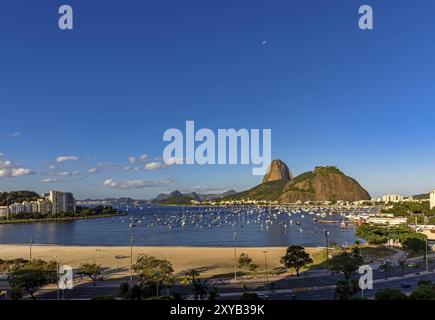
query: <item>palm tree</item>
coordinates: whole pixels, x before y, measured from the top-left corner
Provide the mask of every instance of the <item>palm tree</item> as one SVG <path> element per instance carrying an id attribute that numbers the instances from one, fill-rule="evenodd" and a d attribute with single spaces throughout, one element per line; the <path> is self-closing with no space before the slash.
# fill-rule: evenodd
<path id="1" fill-rule="evenodd" d="M 193 283 L 193 289 L 195 296 L 195 300 L 198 300 L 198 297 L 200 300 L 204 300 L 207 296 L 208 292 L 207 280 L 202 281 L 200 280 L 195 280 Z"/>
<path id="2" fill-rule="evenodd" d="M 359 255 L 361 255 L 361 251 L 360 244 L 361 246 L 361 241 L 357 240 L 356 239 L 354 243 L 355 249 L 356 250 L 360 251 L 359 252 Z"/>
<path id="3" fill-rule="evenodd" d="M 401 272 L 401 277 L 404 277 L 404 273 L 406 264 L 406 261 L 404 260 L 399 260 L 398 264 L 400 268 Z"/>
<path id="4" fill-rule="evenodd" d="M 192 279 L 192 283 L 194 283 L 196 279 L 196 276 L 197 278 L 200 274 L 199 271 L 195 270 L 197 269 L 193 269 L 191 270 L 186 273 L 186 277 L 189 279 Z"/>
<path id="5" fill-rule="evenodd" d="M 389 279 L 388 278 L 388 274 L 392 267 L 390 262 L 386 261 L 384 262 L 379 266 L 379 270 L 383 272 L 384 272 L 385 280 Z"/>
<path id="6" fill-rule="evenodd" d="M 209 294 L 208 299 L 209 300 L 217 300 L 217 299 L 219 296 L 218 292 L 218 288 L 214 286 Z"/>

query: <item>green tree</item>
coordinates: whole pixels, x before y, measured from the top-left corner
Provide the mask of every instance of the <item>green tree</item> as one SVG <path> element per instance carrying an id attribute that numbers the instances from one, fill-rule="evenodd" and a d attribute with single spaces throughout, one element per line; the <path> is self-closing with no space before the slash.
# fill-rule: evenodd
<path id="1" fill-rule="evenodd" d="M 407 300 L 408 298 L 407 296 L 398 289 L 388 288 L 377 289 L 375 296 L 375 300 Z"/>
<path id="2" fill-rule="evenodd" d="M 199 278 L 200 272 L 198 270 L 194 269 L 191 270 L 190 270 L 186 273 L 186 277 L 190 283 L 194 282 L 195 281 L 198 276 Z"/>
<path id="3" fill-rule="evenodd" d="M 426 236 L 424 235 L 410 235 L 410 236 L 403 240 L 402 244 L 404 249 L 407 250 L 414 252 L 423 252 L 423 253 L 425 257 L 426 249 Z"/>
<path id="4" fill-rule="evenodd" d="M 17 287 L 13 288 L 12 287 L 11 296 L 12 300 L 19 300 L 23 298 L 23 290 L 20 288 L 15 288 Z"/>
<path id="5" fill-rule="evenodd" d="M 136 262 L 133 266 L 134 272 L 138 274 L 142 285 L 146 284 L 147 285 L 156 286 L 157 295 L 159 295 L 159 288 L 172 286 L 175 281 L 174 275 L 174 271 L 171 263 L 167 260 L 161 259 L 151 256 L 140 254 L 138 257 Z"/>
<path id="6" fill-rule="evenodd" d="M 341 280 L 337 282 L 335 292 L 335 299 L 338 300 L 350 300 L 357 292 L 358 294 L 359 288 L 358 281 L 354 280 L 351 281 Z"/>
<path id="7" fill-rule="evenodd" d="M 218 299 L 219 297 L 218 288 L 215 286 L 213 286 L 213 287 L 209 293 L 208 298 L 208 300 L 213 301 Z"/>
<path id="8" fill-rule="evenodd" d="M 388 239 L 388 231 L 386 228 L 367 224 L 362 224 L 364 225 L 359 226 L 356 231 L 356 235 L 360 238 L 366 240 L 369 244 L 378 245 L 384 244 L 387 243 Z"/>
<path id="9" fill-rule="evenodd" d="M 392 266 L 390 262 L 389 261 L 385 261 L 380 264 L 379 269 L 384 275 L 384 279 L 387 280 L 388 278 L 389 273 L 392 269 Z"/>
<path id="10" fill-rule="evenodd" d="M 425 281 L 420 283 L 417 289 L 416 289 L 411 293 L 410 298 L 412 300 L 434 300 L 435 298 L 435 285 L 429 281 Z"/>
<path id="11" fill-rule="evenodd" d="M 344 275 L 346 283 L 351 277 L 364 262 L 364 259 L 356 252 L 348 253 L 350 252 L 343 252 L 334 256 L 329 260 L 328 265 L 332 272 L 341 273 Z"/>
<path id="12" fill-rule="evenodd" d="M 252 263 L 253 259 L 246 254 L 242 252 L 237 260 L 238 265 L 240 269 L 243 269 L 249 267 L 250 264 Z"/>
<path id="13" fill-rule="evenodd" d="M 96 264 L 95 264 L 83 263 L 85 264 L 81 264 L 77 271 L 77 274 L 89 277 L 95 287 L 96 283 L 96 282 L 101 274 L 102 269 L 100 265 Z"/>
<path id="14" fill-rule="evenodd" d="M 208 293 L 208 289 L 207 280 L 202 281 L 198 279 L 193 282 L 193 288 L 195 299 L 196 300 L 200 299 L 201 300 L 207 299 L 206 298 Z"/>
<path id="15" fill-rule="evenodd" d="M 249 271 L 254 273 L 255 276 L 257 270 L 259 266 L 257 264 L 253 263 L 252 262 L 249 266 Z"/>
<path id="16" fill-rule="evenodd" d="M 304 248 L 301 246 L 289 246 L 286 251 L 286 254 L 280 259 L 280 263 L 284 265 L 287 269 L 294 268 L 295 270 L 298 277 L 299 275 L 299 270 L 305 266 L 309 264 L 313 263 L 313 261 L 309 254 L 305 252 Z"/>
<path id="17" fill-rule="evenodd" d="M 129 298 L 129 291 L 130 287 L 128 282 L 124 282 L 122 283 L 121 283 L 118 290 L 119 292 L 120 297 L 124 300 L 128 300 Z"/>
<path id="18" fill-rule="evenodd" d="M 23 264 L 19 264 L 12 266 L 9 283 L 11 287 L 15 290 L 19 289 L 25 291 L 30 295 L 32 299 L 36 299 L 34 294 L 43 286 L 50 283 L 56 281 L 57 275 L 56 262 L 47 262 L 42 260 L 36 259 Z"/>

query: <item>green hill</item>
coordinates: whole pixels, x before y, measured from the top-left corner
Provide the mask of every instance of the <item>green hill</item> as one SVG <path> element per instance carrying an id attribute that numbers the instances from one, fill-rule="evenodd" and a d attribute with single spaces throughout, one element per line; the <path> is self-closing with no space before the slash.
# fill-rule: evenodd
<path id="1" fill-rule="evenodd" d="M 18 202 L 20 203 L 24 201 L 34 201 L 40 198 L 40 197 L 37 193 L 30 191 L 13 191 L 9 192 L 0 192 L 0 205 L 2 206 L 13 204 L 14 202 Z"/>
<path id="2" fill-rule="evenodd" d="M 190 205 L 192 200 L 196 200 L 199 201 L 196 198 L 188 196 L 171 196 L 164 199 L 158 201 L 158 204 L 163 205 Z"/>
<path id="3" fill-rule="evenodd" d="M 322 167 L 317 167 L 312 171 L 306 172 L 289 180 L 284 178 L 280 180 L 268 181 L 248 190 L 229 196 L 222 198 L 222 200 L 253 200 L 276 201 L 283 203 L 292 203 L 300 201 L 304 202 L 309 201 L 335 201 L 339 200 L 350 201 L 367 200 L 371 199 L 369 193 L 354 179 L 347 176 L 334 166 L 326 166 Z"/>
<path id="4" fill-rule="evenodd" d="M 239 200 L 243 199 L 258 200 L 274 201 L 278 200 L 281 195 L 283 190 L 286 185 L 287 181 L 281 180 L 277 180 L 273 181 L 265 182 L 251 189 L 225 197 L 220 200 L 224 201 Z"/>

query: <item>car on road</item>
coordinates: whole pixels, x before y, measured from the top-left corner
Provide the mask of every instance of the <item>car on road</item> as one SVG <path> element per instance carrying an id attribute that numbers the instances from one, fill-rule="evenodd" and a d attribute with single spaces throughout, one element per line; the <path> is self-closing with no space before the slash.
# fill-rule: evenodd
<path id="1" fill-rule="evenodd" d="M 269 298 L 269 296 L 263 293 L 258 293 L 257 296 L 258 299 L 261 300 L 268 300 Z"/>
<path id="2" fill-rule="evenodd" d="M 401 284 L 402 289 L 403 288 L 407 288 L 411 287 L 411 284 L 405 281 L 402 281 Z"/>

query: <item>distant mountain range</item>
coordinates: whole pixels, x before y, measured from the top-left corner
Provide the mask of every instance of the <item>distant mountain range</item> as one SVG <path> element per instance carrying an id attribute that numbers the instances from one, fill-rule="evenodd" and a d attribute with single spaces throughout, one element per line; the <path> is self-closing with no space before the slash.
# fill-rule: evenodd
<path id="1" fill-rule="evenodd" d="M 211 200 L 218 199 L 238 193 L 234 190 L 230 190 L 222 193 L 200 194 L 195 192 L 187 193 L 182 193 L 177 190 L 170 193 L 159 194 L 156 198 L 148 200 L 143 200 L 133 199 L 128 197 L 118 198 L 90 199 L 79 200 L 76 202 L 80 205 L 100 204 L 113 205 L 119 205 L 123 206 L 127 205 L 132 206 L 136 206 L 152 204 L 171 205 L 184 205 L 191 204 L 191 200 L 202 201 L 206 201 Z"/>
<path id="2" fill-rule="evenodd" d="M 161 204 L 191 204 L 191 200 L 200 201 L 207 201 L 224 198 L 238 193 L 234 190 L 230 190 L 222 193 L 206 194 L 199 194 L 195 192 L 188 193 L 184 194 L 177 190 L 168 194 L 162 194 L 158 195 L 155 199 L 151 200 L 152 203 Z"/>
<path id="3" fill-rule="evenodd" d="M 414 200 L 429 200 L 430 198 L 430 194 L 428 193 L 424 193 L 426 194 L 420 194 L 412 196 Z"/>

